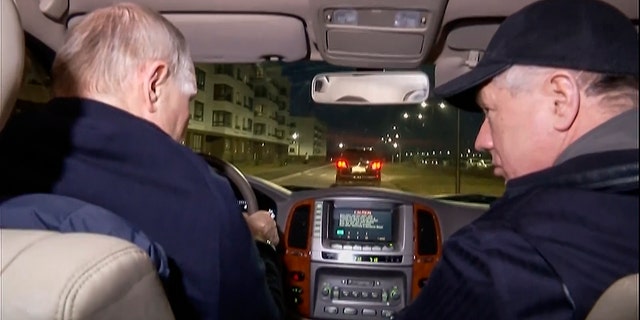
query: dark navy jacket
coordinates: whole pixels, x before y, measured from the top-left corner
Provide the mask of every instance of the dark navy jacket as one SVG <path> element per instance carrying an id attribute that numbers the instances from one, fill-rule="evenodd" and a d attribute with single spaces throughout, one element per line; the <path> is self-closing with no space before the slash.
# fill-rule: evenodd
<path id="1" fill-rule="evenodd" d="M 48 230 L 58 231 L 63 233 L 76 232 L 96 233 L 116 237 L 131 242 L 146 252 L 155 266 L 161 280 L 167 281 L 169 277 L 168 259 L 162 247 L 153 241 L 142 231 L 136 228 L 122 218 L 107 210 L 79 200 L 63 196 L 48 194 L 29 194 L 0 201 L 0 228 Z"/>
<path id="2" fill-rule="evenodd" d="M 488 212 L 450 237 L 445 244 L 443 256 L 416 300 L 403 311 L 401 319 L 584 319 L 600 295 L 616 280 L 628 274 L 638 273 L 638 232 L 639 228 L 638 167 L 638 149 L 582 155 L 546 170 L 509 181 L 504 196 L 492 205 Z"/>
<path id="3" fill-rule="evenodd" d="M 171 273 L 168 291 L 170 301 L 177 317 L 187 319 L 271 319 L 277 317 L 278 312 L 265 280 L 264 267 L 228 182 L 222 177 L 211 174 L 206 163 L 186 147 L 174 141 L 156 126 L 113 107 L 95 101 L 73 98 L 59 98 L 51 101 L 43 110 L 19 114 L 10 121 L 0 135 L 0 197 L 30 193 L 51 193 L 76 198 L 110 210 L 139 228 L 164 248 L 169 258 Z"/>

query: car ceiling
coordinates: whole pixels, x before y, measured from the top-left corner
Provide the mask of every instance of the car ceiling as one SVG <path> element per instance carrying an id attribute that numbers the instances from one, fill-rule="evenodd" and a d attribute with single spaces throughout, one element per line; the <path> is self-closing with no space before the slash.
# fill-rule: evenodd
<path id="1" fill-rule="evenodd" d="M 379 69 L 383 68 L 412 69 L 424 63 L 436 63 L 436 84 L 444 82 L 471 69 L 482 53 L 500 22 L 509 14 L 536 0 L 275 0 L 180 0 L 132 0 L 160 12 L 181 29 L 188 41 L 195 61 L 218 63 L 253 63 L 268 60 L 296 61 L 305 59 L 322 60 L 335 65 L 362 68 Z M 85 13 L 97 8 L 111 4 L 115 0 L 16 0 L 25 31 L 55 50 L 62 44 L 66 30 L 81 20 Z M 394 16 L 399 11 L 416 11 L 423 20 L 418 26 L 405 29 L 393 27 Z M 638 26 L 638 0 L 606 0 L 624 12 Z M 336 10 L 357 10 L 360 25 L 336 24 Z"/>

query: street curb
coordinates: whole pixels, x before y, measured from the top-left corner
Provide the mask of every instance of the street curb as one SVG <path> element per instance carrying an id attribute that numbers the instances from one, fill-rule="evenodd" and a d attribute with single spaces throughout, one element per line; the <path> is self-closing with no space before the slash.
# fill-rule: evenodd
<path id="1" fill-rule="evenodd" d="M 329 164 L 324 165 L 317 167 L 316 167 L 302 171 L 284 176 L 272 179 L 271 180 L 272 182 L 276 182 L 280 180 L 283 180 L 302 175 L 310 172 L 316 170 L 331 166 L 333 166 L 333 164 L 331 163 Z"/>

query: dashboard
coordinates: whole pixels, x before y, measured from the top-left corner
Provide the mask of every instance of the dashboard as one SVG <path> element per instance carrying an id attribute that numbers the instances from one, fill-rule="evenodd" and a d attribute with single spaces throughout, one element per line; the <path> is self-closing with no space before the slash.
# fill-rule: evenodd
<path id="1" fill-rule="evenodd" d="M 488 205 L 467 203 L 423 197 L 399 191 L 380 188 L 354 187 L 340 187 L 291 191 L 261 178 L 247 177 L 256 195 L 260 209 L 273 211 L 282 234 L 280 247 L 286 270 L 286 293 L 289 307 L 304 319 L 392 319 L 396 313 L 416 298 L 442 254 L 442 244 L 451 234 L 478 217 L 487 210 Z"/>

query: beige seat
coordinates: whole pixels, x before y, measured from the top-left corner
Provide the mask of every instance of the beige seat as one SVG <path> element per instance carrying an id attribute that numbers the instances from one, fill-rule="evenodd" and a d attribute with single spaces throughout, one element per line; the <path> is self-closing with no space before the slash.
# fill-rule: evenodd
<path id="1" fill-rule="evenodd" d="M 633 320 L 639 318 L 638 307 L 638 301 L 639 295 L 638 288 L 639 274 L 633 274 L 620 279 L 613 284 L 603 293 L 594 306 L 588 316 L 586 320 Z"/>
<path id="2" fill-rule="evenodd" d="M 69 319 L 79 320 L 88 319 L 140 319 L 169 320 L 174 318 L 153 264 L 144 251 L 126 241 L 103 235 L 75 233 L 64 234 L 47 231 L 0 229 L 0 288 L 0 320 Z M 0 0 L 0 38 L 2 50 L 1 58 L 0 125 L 1 130 L 15 101 L 19 87 L 24 60 L 24 45 L 23 32 L 13 0 Z"/>
<path id="3" fill-rule="evenodd" d="M 64 234 L 47 231 L 34 231 L 1 229 L 0 240 L 2 244 L 1 271 L 0 279 L 2 287 L 1 310 L 0 318 L 4 320 L 55 319 L 174 319 L 171 310 L 154 268 L 145 252 L 128 242 L 112 237 L 81 233 L 70 233 Z"/>

